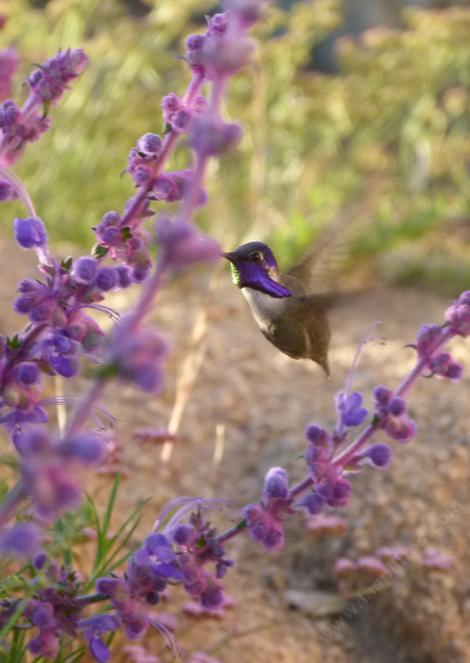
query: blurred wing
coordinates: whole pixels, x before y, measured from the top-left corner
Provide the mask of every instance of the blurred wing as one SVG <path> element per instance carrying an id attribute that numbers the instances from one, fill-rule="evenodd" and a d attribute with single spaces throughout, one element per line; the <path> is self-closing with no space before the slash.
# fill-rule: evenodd
<path id="1" fill-rule="evenodd" d="M 381 184 L 377 179 L 367 184 L 367 190 L 362 190 L 356 198 L 346 204 L 335 218 L 322 229 L 314 244 L 305 254 L 297 264 L 288 271 L 282 279 L 282 283 L 293 290 L 295 294 L 329 292 L 335 289 L 335 283 L 348 257 L 348 248 L 353 239 L 366 224 L 371 222 L 365 213 L 374 203 L 378 198 L 382 190 Z"/>

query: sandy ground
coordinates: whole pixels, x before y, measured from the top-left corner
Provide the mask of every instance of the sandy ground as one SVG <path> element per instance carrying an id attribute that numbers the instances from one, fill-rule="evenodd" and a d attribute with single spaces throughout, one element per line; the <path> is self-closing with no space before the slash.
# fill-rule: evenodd
<path id="1" fill-rule="evenodd" d="M 183 651 L 203 651 L 227 663 L 462 663 L 470 660 L 470 581 L 467 574 L 470 567 L 470 426 L 469 421 L 470 345 L 456 339 L 452 353 L 466 365 L 467 377 L 459 384 L 423 379 L 410 398 L 410 410 L 418 425 L 418 437 L 408 445 L 396 445 L 393 465 L 385 472 L 368 470 L 354 478 L 353 502 L 342 513 L 349 525 L 346 535 L 318 540 L 308 533 L 301 515 L 288 522 L 286 549 L 271 556 L 243 534 L 230 544 L 230 555 L 238 562 L 225 583 L 236 604 L 223 620 L 191 618 L 179 615 L 178 637 Z M 331 379 L 327 380 L 312 362 L 290 360 L 271 346 L 259 333 L 239 292 L 232 285 L 227 271 L 218 270 L 210 294 L 200 294 L 206 278 L 196 272 L 187 280 L 172 283 L 155 305 L 151 321 L 172 339 L 173 350 L 167 368 L 167 386 L 161 396 L 148 398 L 129 386 L 115 385 L 108 390 L 103 403 L 119 418 L 118 430 L 129 475 L 120 496 L 119 515 L 123 517 L 138 499 L 151 497 L 139 534 L 144 537 L 165 501 L 179 494 L 231 499 L 234 506 L 233 521 L 240 506 L 258 499 L 266 470 L 273 465 L 285 466 L 293 480 L 302 478 L 303 428 L 313 420 L 331 427 L 334 423 L 333 395 L 342 387 L 358 342 L 371 323 L 381 319 L 380 333 L 387 341 L 367 344 L 354 380 L 354 389 L 364 391 L 369 405 L 371 390 L 377 383 L 395 387 L 413 363 L 413 350 L 402 347 L 413 340 L 418 325 L 441 320 L 448 301 L 422 291 L 381 289 L 344 304 L 332 313 Z M 412 564 L 393 575 L 385 588 L 363 600 L 351 600 L 325 618 L 317 616 L 325 602 L 339 597 L 332 567 L 340 554 L 355 558 L 392 543 L 409 546 L 417 555 L 423 546 L 433 546 L 455 557 L 455 567 L 451 573 L 427 572 Z M 186 399 L 176 442 L 169 459 L 163 463 L 161 445 L 137 442 L 131 434 L 137 426 L 167 426 L 177 402 Z M 286 591 L 323 592 L 314 608 L 293 609 L 288 606 Z M 10 274 L 6 274 L 2 293 L 2 327 L 20 324 L 5 310 L 11 297 Z M 151 635 L 145 643 L 151 653 L 161 653 L 161 640 Z M 100 478 L 94 486 L 95 494 L 105 496 L 110 482 Z M 173 612 L 183 596 L 179 589 L 164 609 Z M 222 527 L 230 526 L 230 516 L 219 521 Z M 111 660 L 130 660 L 116 653 Z M 117 307 L 124 303 L 122 294 L 115 301 Z"/>

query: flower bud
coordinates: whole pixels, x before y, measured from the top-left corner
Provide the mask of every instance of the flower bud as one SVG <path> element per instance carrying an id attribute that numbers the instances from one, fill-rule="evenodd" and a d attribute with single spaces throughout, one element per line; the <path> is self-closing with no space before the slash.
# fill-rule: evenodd
<path id="1" fill-rule="evenodd" d="M 16 218 L 14 221 L 14 227 L 15 239 L 20 246 L 27 249 L 31 248 L 44 246 L 47 242 L 47 234 L 45 226 L 42 220 L 37 217 L 32 217 L 28 218 Z"/>

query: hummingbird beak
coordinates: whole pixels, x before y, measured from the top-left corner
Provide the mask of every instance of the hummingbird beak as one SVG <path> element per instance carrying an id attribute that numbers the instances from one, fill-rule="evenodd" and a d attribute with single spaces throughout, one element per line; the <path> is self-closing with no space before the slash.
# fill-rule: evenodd
<path id="1" fill-rule="evenodd" d="M 223 252 L 222 251 L 221 256 L 225 258 L 231 262 L 233 262 L 236 256 L 237 255 L 233 252 Z"/>

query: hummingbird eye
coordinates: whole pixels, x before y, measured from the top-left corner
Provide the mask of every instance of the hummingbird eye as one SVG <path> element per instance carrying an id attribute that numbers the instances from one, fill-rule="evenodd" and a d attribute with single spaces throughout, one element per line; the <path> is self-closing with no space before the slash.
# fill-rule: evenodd
<path id="1" fill-rule="evenodd" d="M 263 260 L 263 256 L 261 252 L 259 251 L 255 251 L 251 253 L 250 254 L 250 259 L 256 262 L 259 262 Z"/>

